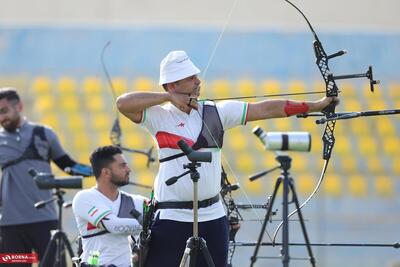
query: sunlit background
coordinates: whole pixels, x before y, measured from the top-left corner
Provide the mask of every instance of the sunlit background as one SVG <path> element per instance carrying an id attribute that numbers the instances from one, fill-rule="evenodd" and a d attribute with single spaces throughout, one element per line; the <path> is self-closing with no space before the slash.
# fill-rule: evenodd
<path id="1" fill-rule="evenodd" d="M 21 94 L 25 104 L 25 113 L 28 118 L 51 126 L 58 134 L 65 149 L 77 160 L 88 164 L 88 156 L 97 146 L 110 144 L 109 134 L 116 115 L 114 100 L 101 65 L 101 53 L 106 43 L 111 42 L 104 55 L 104 60 L 117 95 L 131 91 L 160 91 L 158 84 L 159 61 L 171 50 L 185 50 L 202 71 L 202 98 L 324 91 L 325 87 L 316 65 L 312 47 L 313 37 L 301 15 L 282 0 L 259 1 L 191 1 L 164 0 L 152 1 L 94 1 L 20 1 L 0 0 L 0 86 L 15 86 Z M 390 116 L 366 117 L 337 122 L 335 132 L 336 142 L 326 176 L 318 193 L 303 210 L 308 234 L 312 242 L 333 243 L 371 243 L 392 244 L 400 240 L 399 222 L 400 126 L 398 115 Z M 382 81 L 373 94 L 366 79 L 338 81 L 341 103 L 337 111 L 361 111 L 400 108 L 400 20 L 397 15 L 400 5 L 396 0 L 377 1 L 345 0 L 329 1 L 304 0 L 295 2 L 310 20 L 328 55 L 344 48 L 349 54 L 332 60 L 330 66 L 334 75 L 364 73 L 372 64 L 375 78 Z M 240 183 L 241 189 L 233 193 L 236 201 L 243 203 L 263 203 L 271 193 L 279 172 L 275 172 L 254 182 L 249 182 L 248 175 L 276 166 L 275 155 L 265 149 L 251 131 L 257 124 L 267 131 L 309 131 L 312 136 L 312 151 L 308 153 L 290 153 L 293 160 L 291 171 L 301 203 L 307 198 L 316 186 L 323 164 L 321 136 L 325 127 L 315 124 L 315 118 L 289 118 L 260 121 L 226 132 L 223 149 L 224 165 L 231 183 Z M 312 247 L 318 266 L 400 266 L 400 251 L 390 246 L 381 248 L 343 247 Z M 147 149 L 155 145 L 149 134 L 141 127 L 121 118 L 123 146 L 136 149 Z M 151 185 L 159 165 L 146 166 L 147 157 L 136 154 L 126 154 L 133 169 L 131 181 Z M 264 219 L 265 210 L 243 212 L 244 221 L 237 235 L 237 241 L 255 241 L 262 224 L 254 219 Z M 237 248 L 232 266 L 240 267 L 249 265 L 254 248 Z M 78 233 L 71 210 L 65 210 L 64 226 L 72 242 Z M 304 242 L 298 221 L 292 221 L 290 228 L 290 241 Z M 256 266 L 282 266 L 280 259 L 258 259 Z M 262 247 L 259 256 L 279 256 L 279 248 Z M 308 255 L 304 248 L 293 248 L 289 251 L 292 257 L 304 258 Z M 149 196 L 149 190 L 127 185 L 124 190 Z M 292 259 L 291 266 L 310 266 L 309 261 Z M 272 219 L 281 219 L 281 197 L 274 203 L 279 214 Z M 299 100 L 318 100 L 321 96 L 293 97 Z M 66 199 L 71 200 L 77 191 L 68 190 Z M 271 234 L 277 225 L 275 221 L 266 228 Z M 56 176 L 65 176 L 55 165 L 53 169 Z M 266 234 L 264 241 L 270 241 Z"/>

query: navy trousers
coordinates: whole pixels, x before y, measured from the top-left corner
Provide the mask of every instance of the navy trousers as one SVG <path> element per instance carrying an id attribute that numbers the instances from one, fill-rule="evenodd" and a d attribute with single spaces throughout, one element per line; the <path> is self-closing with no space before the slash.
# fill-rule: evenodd
<path id="1" fill-rule="evenodd" d="M 181 222 L 169 220 L 164 220 L 156 219 L 151 228 L 151 236 L 150 247 L 146 267 L 178 267 L 182 258 L 186 246 L 186 242 L 193 234 L 193 226 L 192 222 Z M 226 216 L 225 216 L 215 220 L 199 223 L 199 236 L 204 239 L 216 267 L 227 267 L 228 239 L 228 224 Z M 199 251 L 197 255 L 197 260 L 196 267 L 206 267 L 207 265 L 202 253 Z"/>

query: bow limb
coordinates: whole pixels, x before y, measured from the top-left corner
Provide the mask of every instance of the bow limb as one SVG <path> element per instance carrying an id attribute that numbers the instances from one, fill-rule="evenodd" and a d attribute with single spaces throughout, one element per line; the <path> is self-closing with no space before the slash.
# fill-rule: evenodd
<path id="1" fill-rule="evenodd" d="M 133 153 L 144 154 L 147 158 L 147 166 L 148 168 L 151 162 L 155 162 L 155 158 L 152 155 L 153 146 L 147 150 L 140 150 L 128 148 L 123 146 L 121 142 L 122 132 L 119 120 L 120 116 L 118 110 L 116 110 L 115 119 L 112 127 L 110 133 L 110 139 L 112 144 L 116 146 L 120 147 L 121 150 Z M 107 48 L 108 48 L 112 42 L 108 41 L 102 50 L 101 55 L 101 62 L 103 71 L 105 75 L 111 92 L 113 97 L 114 103 L 115 103 L 117 98 L 116 91 L 114 87 L 112 82 L 111 77 L 106 67 L 104 57 Z M 140 187 L 142 185 L 136 184 Z M 143 186 L 146 187 L 148 186 Z"/>

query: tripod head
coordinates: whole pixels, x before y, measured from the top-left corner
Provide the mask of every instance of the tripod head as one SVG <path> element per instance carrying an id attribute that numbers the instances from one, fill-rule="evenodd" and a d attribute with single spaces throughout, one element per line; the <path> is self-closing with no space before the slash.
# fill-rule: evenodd
<path id="1" fill-rule="evenodd" d="M 195 182 L 197 182 L 199 178 L 199 174 L 197 171 L 197 167 L 201 166 L 201 162 L 211 162 L 212 156 L 211 152 L 202 152 L 194 151 L 182 138 L 177 144 L 179 147 L 191 162 L 183 165 L 184 170 L 185 169 L 189 169 L 189 170 L 177 176 L 174 176 L 170 178 L 165 182 L 167 186 L 174 184 L 178 181 L 178 179 L 184 176 L 189 173 L 191 174 L 191 179 Z"/>

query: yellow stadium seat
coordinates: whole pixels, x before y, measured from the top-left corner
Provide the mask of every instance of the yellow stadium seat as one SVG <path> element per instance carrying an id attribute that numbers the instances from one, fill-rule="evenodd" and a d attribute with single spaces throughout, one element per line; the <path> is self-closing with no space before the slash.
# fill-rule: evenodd
<path id="1" fill-rule="evenodd" d="M 342 182 L 340 177 L 336 175 L 327 173 L 326 176 L 322 182 L 322 183 L 321 187 L 324 189 L 324 193 L 330 196 L 336 197 L 340 196 L 343 192 L 342 191 Z"/>
<path id="2" fill-rule="evenodd" d="M 342 121 L 339 123 L 335 124 L 335 128 L 334 130 L 335 136 L 339 136 L 348 135 L 347 129 L 347 125 L 348 121 Z M 319 126 L 322 132 L 324 129 L 324 127 L 320 125 Z"/>
<path id="3" fill-rule="evenodd" d="M 349 135 L 342 134 L 338 135 L 335 131 L 335 143 L 334 147 L 335 153 L 336 153 L 342 156 L 352 154 L 352 145 L 348 136 Z"/>
<path id="4" fill-rule="evenodd" d="M 322 133 L 321 134 L 312 136 L 312 145 L 311 149 L 312 153 L 318 156 L 318 159 L 322 159 L 323 148 Z M 322 160 L 317 162 L 318 166 L 318 168 L 322 168 L 323 162 L 322 164 Z M 315 167 L 317 166 L 312 166 Z"/>
<path id="5" fill-rule="evenodd" d="M 399 99 L 400 97 L 400 83 L 391 83 L 389 86 L 389 96 L 393 99 Z"/>
<path id="6" fill-rule="evenodd" d="M 85 104 L 87 108 L 88 108 L 90 112 L 98 112 L 105 111 L 105 106 L 103 98 L 101 94 L 97 94 L 99 95 L 94 95 L 90 96 L 90 98 L 85 101 Z M 110 104 L 114 105 L 114 101 L 110 99 Z"/>
<path id="7" fill-rule="evenodd" d="M 400 142 L 399 137 L 394 136 L 388 137 L 382 136 L 383 146 L 383 150 L 387 156 L 394 156 L 399 155 Z"/>
<path id="8" fill-rule="evenodd" d="M 126 117 L 122 115 L 120 115 L 119 118 L 120 124 L 122 129 L 128 129 L 132 128 L 135 124 L 129 119 Z M 112 113 L 110 114 L 114 114 L 116 113 Z"/>
<path id="9" fill-rule="evenodd" d="M 374 120 L 376 126 L 375 128 L 378 132 L 383 138 L 392 137 L 396 137 L 396 130 L 395 126 L 396 120 L 393 118 L 386 117 L 384 116 L 380 116 L 378 119 Z"/>
<path id="10" fill-rule="evenodd" d="M 113 120 L 112 119 L 108 114 L 104 113 L 96 113 L 92 116 L 91 120 L 91 124 L 96 131 L 111 130 Z"/>
<path id="11" fill-rule="evenodd" d="M 256 87 L 255 83 L 251 80 L 239 80 L 238 83 L 239 95 L 248 96 L 252 95 L 256 95 Z"/>
<path id="12" fill-rule="evenodd" d="M 40 120 L 41 123 L 47 125 L 51 127 L 58 132 L 59 132 L 58 129 L 60 129 L 60 122 L 58 117 L 54 114 L 50 113 L 46 113 L 45 115 L 44 113 Z"/>
<path id="13" fill-rule="evenodd" d="M 90 177 L 85 177 L 82 181 L 82 189 L 88 189 L 94 187 L 96 184 L 96 180 L 94 176 Z"/>
<path id="14" fill-rule="evenodd" d="M 238 170 L 244 173 L 249 173 L 255 170 L 254 169 L 255 160 L 252 154 L 245 152 L 241 152 L 243 153 L 237 153 L 235 159 L 236 164 L 235 164 Z"/>
<path id="15" fill-rule="evenodd" d="M 366 161 L 368 172 L 374 174 L 380 174 L 384 172 L 384 167 L 379 157 L 377 156 L 371 156 L 366 158 Z"/>
<path id="16" fill-rule="evenodd" d="M 321 80 L 318 80 L 314 82 L 313 85 L 313 89 L 315 92 L 326 91 L 326 89 L 325 82 Z"/>
<path id="17" fill-rule="evenodd" d="M 392 159 L 392 170 L 395 175 L 400 175 L 400 156 L 399 154 L 395 156 Z"/>
<path id="18" fill-rule="evenodd" d="M 74 94 L 76 93 L 76 84 L 75 80 L 69 77 L 64 77 L 59 80 L 57 85 L 59 94 L 62 96 Z"/>
<path id="19" fill-rule="evenodd" d="M 66 95 L 64 96 L 60 96 L 59 107 L 60 108 L 62 112 L 77 112 L 80 106 L 79 103 L 79 99 L 75 96 L 77 95 Z"/>
<path id="20" fill-rule="evenodd" d="M 282 93 L 282 86 L 280 82 L 275 80 L 266 80 L 261 83 L 262 93 L 265 94 L 271 95 L 275 94 L 279 94 Z"/>
<path id="21" fill-rule="evenodd" d="M 362 102 L 360 102 L 360 99 L 346 99 L 341 102 L 341 105 L 345 106 L 343 107 L 344 111 L 352 112 L 355 111 L 362 111 L 363 109 Z"/>
<path id="22" fill-rule="evenodd" d="M 128 92 L 128 88 L 126 79 L 119 77 L 117 77 L 112 79 L 112 83 L 116 94 L 116 96 L 118 96 L 124 93 Z"/>
<path id="23" fill-rule="evenodd" d="M 353 195 L 359 197 L 363 197 L 367 195 L 368 191 L 368 186 L 366 180 L 366 178 L 360 175 L 352 175 L 348 177 L 348 184 L 349 192 Z"/>
<path id="24" fill-rule="evenodd" d="M 225 97 L 229 97 L 231 94 L 232 87 L 227 80 L 216 80 L 211 84 L 212 92 L 215 97 L 221 98 Z"/>
<path id="25" fill-rule="evenodd" d="M 340 157 L 341 165 L 341 169 L 344 173 L 348 174 L 352 174 L 360 172 L 359 171 L 358 162 L 356 157 L 357 155 L 357 154 L 355 155 L 344 155 Z"/>
<path id="26" fill-rule="evenodd" d="M 310 174 L 302 174 L 304 175 L 299 175 L 294 179 L 297 192 L 302 195 L 308 195 L 312 192 L 316 185 L 314 180 L 316 179 Z"/>
<path id="27" fill-rule="evenodd" d="M 308 162 L 309 154 L 305 154 L 300 152 L 296 153 L 291 153 L 290 156 L 292 159 L 291 165 L 292 173 L 297 176 L 298 173 L 303 173 L 310 169 L 308 168 L 310 167 Z"/>
<path id="28" fill-rule="evenodd" d="M 133 133 L 126 134 L 124 140 L 124 145 L 129 148 L 136 149 L 143 147 L 144 139 L 145 139 L 143 135 L 137 132 L 135 133 L 131 132 Z"/>
<path id="29" fill-rule="evenodd" d="M 235 129 L 232 129 L 229 134 L 229 136 L 227 139 L 229 148 L 230 148 L 237 152 L 244 151 L 247 149 L 248 145 L 249 145 L 248 140 L 245 135 L 241 132 L 239 128 Z"/>
<path id="30" fill-rule="evenodd" d="M 89 157 L 90 157 L 90 153 L 93 152 L 86 149 L 85 150 L 79 149 L 77 149 L 79 150 L 74 151 L 74 155 L 75 153 L 77 154 L 77 158 L 78 162 L 83 162 L 81 163 L 87 162 Z"/>
<path id="31" fill-rule="evenodd" d="M 136 175 L 135 173 L 133 176 L 134 177 L 132 180 L 132 182 L 136 182 L 140 184 L 149 186 L 153 186 L 156 175 L 155 173 L 148 170 L 146 171 L 140 171 L 140 173 Z"/>
<path id="32" fill-rule="evenodd" d="M 55 103 L 56 102 L 55 99 L 52 94 L 44 94 L 37 97 L 36 98 L 34 104 L 34 110 L 40 114 L 41 115 L 49 112 L 53 112 Z"/>
<path id="33" fill-rule="evenodd" d="M 83 80 L 83 88 L 84 92 L 87 97 L 85 98 L 87 98 L 93 95 L 97 95 L 101 93 L 102 91 L 102 84 L 100 79 L 95 77 L 89 77 Z"/>
<path id="34" fill-rule="evenodd" d="M 103 130 L 97 133 L 97 138 L 95 138 L 96 146 L 100 146 L 111 145 L 111 141 L 109 135 L 109 131 L 105 130 Z"/>
<path id="35" fill-rule="evenodd" d="M 287 118 L 282 118 L 278 119 L 273 119 L 269 121 L 274 123 L 274 130 L 277 131 L 291 131 L 292 129 L 292 120 L 291 120 Z"/>
<path id="36" fill-rule="evenodd" d="M 288 85 L 288 89 L 289 93 L 302 93 L 307 91 L 306 88 L 306 86 L 304 82 L 299 80 L 294 80 L 296 81 L 290 81 Z"/>
<path id="37" fill-rule="evenodd" d="M 136 91 L 156 91 L 157 89 L 157 87 L 151 79 L 145 77 L 136 78 L 133 84 L 133 90 Z"/>
<path id="38" fill-rule="evenodd" d="M 371 110 L 381 110 L 388 109 L 388 105 L 386 101 L 382 99 L 375 99 L 371 101 L 368 101 L 368 109 Z"/>
<path id="39" fill-rule="evenodd" d="M 310 133 L 312 136 L 313 139 L 315 135 L 322 134 L 323 128 L 318 125 L 315 123 L 315 119 L 313 118 L 306 118 L 304 119 L 299 119 L 300 127 L 301 130 L 303 131 L 310 132 Z"/>
<path id="40" fill-rule="evenodd" d="M 352 131 L 355 136 L 366 136 L 371 134 L 371 129 L 366 119 L 364 118 L 358 118 L 351 120 L 349 123 L 349 125 Z"/>
<path id="41" fill-rule="evenodd" d="M 88 156 L 90 144 L 90 140 L 86 133 L 85 132 L 81 132 L 79 133 L 73 133 L 71 134 L 75 151 L 81 151 L 86 154 L 86 159 Z"/>
<path id="42" fill-rule="evenodd" d="M 51 94 L 51 90 L 52 86 L 51 81 L 48 77 L 37 77 L 37 78 L 33 80 L 32 85 L 33 92 L 35 93 L 37 97 L 39 97 L 43 95 L 46 95 Z"/>
<path id="43" fill-rule="evenodd" d="M 357 139 L 358 143 L 358 147 L 361 154 L 365 156 L 369 156 L 376 155 L 377 153 L 377 142 L 375 137 L 367 136 L 362 136 Z"/>
<path id="44" fill-rule="evenodd" d="M 382 197 L 392 197 L 394 194 L 394 186 L 393 182 L 391 178 L 387 176 L 381 175 L 382 176 L 377 176 L 375 180 L 375 189 L 377 194 Z"/>
<path id="45" fill-rule="evenodd" d="M 67 122 L 67 126 L 71 132 L 80 132 L 84 131 L 84 127 L 85 125 L 83 117 L 78 112 L 74 112 L 69 114 L 68 115 L 66 118 Z"/>
<path id="46" fill-rule="evenodd" d="M 148 161 L 146 156 L 144 155 L 137 154 L 133 154 L 132 157 L 132 167 L 134 171 L 139 170 L 146 170 L 147 168 L 147 161 Z"/>
<path id="47" fill-rule="evenodd" d="M 344 82 L 339 85 L 338 83 L 339 90 L 342 92 L 340 94 L 348 101 L 349 98 L 356 98 L 357 96 L 356 90 L 353 84 L 348 82 Z"/>
<path id="48" fill-rule="evenodd" d="M 261 166 L 266 169 L 274 167 L 279 165 L 275 158 L 276 158 L 276 155 L 271 151 L 265 151 L 265 154 L 264 152 L 263 157 L 261 162 Z"/>

